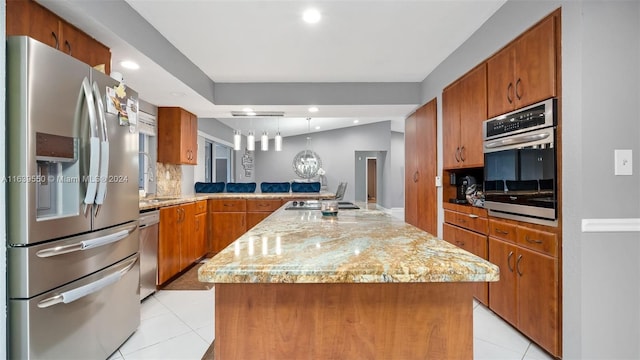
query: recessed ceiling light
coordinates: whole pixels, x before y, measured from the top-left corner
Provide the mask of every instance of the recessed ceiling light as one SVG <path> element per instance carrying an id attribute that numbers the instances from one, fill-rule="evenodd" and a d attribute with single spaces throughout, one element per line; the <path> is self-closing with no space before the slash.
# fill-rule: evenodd
<path id="1" fill-rule="evenodd" d="M 256 112 L 250 111 L 245 113 L 247 114 L 245 115 L 251 116 L 255 116 L 256 114 Z"/>
<path id="2" fill-rule="evenodd" d="M 318 130 L 321 128 L 320 126 L 316 126 L 315 129 Z"/>
<path id="3" fill-rule="evenodd" d="M 136 63 L 132 61 L 126 60 L 121 62 L 120 61 L 120 65 L 126 69 L 135 70 L 139 69 L 140 66 Z"/>
<path id="4" fill-rule="evenodd" d="M 248 112 L 246 113 L 250 112 L 253 112 L 253 109 L 249 107 L 246 107 L 241 110 L 244 112 Z"/>
<path id="5" fill-rule="evenodd" d="M 319 111 L 318 107 L 313 106 L 313 107 L 308 108 L 308 111 L 312 113 L 318 112 Z"/>
<path id="6" fill-rule="evenodd" d="M 305 10 L 303 14 L 303 20 L 308 23 L 310 24 L 314 24 L 319 22 L 321 18 L 321 14 L 318 10 L 314 8 L 310 8 L 310 9 Z"/>
<path id="7" fill-rule="evenodd" d="M 359 123 L 359 120 L 357 119 L 352 122 L 355 124 Z"/>

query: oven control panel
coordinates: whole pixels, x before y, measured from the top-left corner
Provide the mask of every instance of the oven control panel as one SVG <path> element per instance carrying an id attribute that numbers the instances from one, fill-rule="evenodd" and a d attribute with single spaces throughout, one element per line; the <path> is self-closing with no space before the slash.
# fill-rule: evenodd
<path id="1" fill-rule="evenodd" d="M 554 106 L 555 108 L 555 99 L 549 99 L 539 103 L 535 104 L 516 111 L 487 120 L 483 124 L 483 136 L 485 140 L 491 139 L 536 129 L 556 125 Z"/>

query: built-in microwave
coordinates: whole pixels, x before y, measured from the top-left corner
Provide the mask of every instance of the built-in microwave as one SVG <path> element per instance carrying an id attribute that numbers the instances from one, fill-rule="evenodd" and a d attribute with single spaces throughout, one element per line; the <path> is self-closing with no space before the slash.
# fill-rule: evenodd
<path id="1" fill-rule="evenodd" d="M 552 98 L 536 104 L 484 121 L 483 126 L 484 176 L 483 188 L 485 196 L 485 206 L 491 215 L 545 224 L 554 223 L 558 218 L 557 181 L 556 125 L 556 99 Z"/>

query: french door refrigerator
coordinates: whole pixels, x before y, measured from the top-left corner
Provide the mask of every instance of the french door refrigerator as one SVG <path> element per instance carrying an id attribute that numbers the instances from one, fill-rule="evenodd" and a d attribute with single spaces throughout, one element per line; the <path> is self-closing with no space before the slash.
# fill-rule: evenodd
<path id="1" fill-rule="evenodd" d="M 8 343 L 9 359 L 103 359 L 109 357 L 137 328 L 140 320 L 138 242 L 138 135 L 136 130 L 137 94 L 116 81 L 73 58 L 31 38 L 21 36 L 7 38 L 7 112 L 6 137 L 7 247 Z"/>

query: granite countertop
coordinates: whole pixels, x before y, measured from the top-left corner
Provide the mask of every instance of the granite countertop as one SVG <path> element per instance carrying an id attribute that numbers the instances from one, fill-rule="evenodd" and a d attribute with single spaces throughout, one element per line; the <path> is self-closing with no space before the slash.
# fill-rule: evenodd
<path id="1" fill-rule="evenodd" d="M 282 207 L 204 264 L 199 270 L 199 280 L 203 282 L 226 283 L 343 283 L 426 282 L 482 282 L 499 280 L 499 267 L 447 242 L 389 215 L 374 205 L 359 204 L 361 210 L 340 210 L 337 217 L 323 217 L 318 210 L 286 210 Z"/>
<path id="2" fill-rule="evenodd" d="M 201 200 L 216 199 L 331 199 L 335 197 L 334 193 L 327 192 L 311 193 L 294 193 L 290 192 L 282 193 L 228 193 L 197 193 L 193 195 L 177 196 L 155 196 L 139 199 L 139 210 L 147 210 L 193 202 Z"/>

